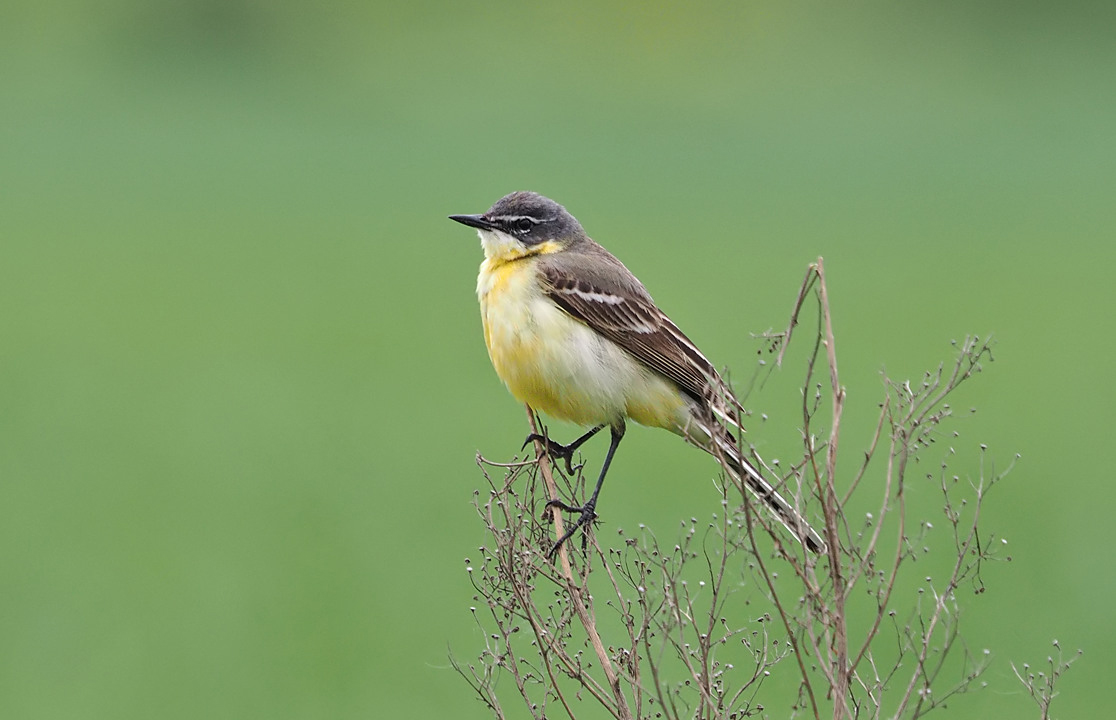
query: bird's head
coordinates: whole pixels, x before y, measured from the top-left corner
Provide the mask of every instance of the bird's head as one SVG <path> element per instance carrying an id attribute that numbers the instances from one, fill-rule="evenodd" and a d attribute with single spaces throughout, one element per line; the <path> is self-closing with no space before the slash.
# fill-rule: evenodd
<path id="1" fill-rule="evenodd" d="M 537 193 L 518 190 L 501 198 L 483 215 L 450 215 L 450 219 L 477 229 L 487 258 L 502 260 L 509 260 L 528 255 L 561 251 L 585 237 L 584 231 L 578 221 L 558 203 Z"/>

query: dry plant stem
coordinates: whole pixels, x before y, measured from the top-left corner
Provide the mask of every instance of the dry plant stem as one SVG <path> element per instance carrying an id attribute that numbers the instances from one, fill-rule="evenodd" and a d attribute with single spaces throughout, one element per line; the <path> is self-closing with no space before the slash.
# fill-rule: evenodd
<path id="1" fill-rule="evenodd" d="M 934 631 L 946 610 L 946 599 L 951 596 L 958 584 L 965 564 L 971 552 L 979 552 L 974 546 L 979 542 L 978 525 L 984 492 L 983 479 L 977 490 L 977 495 L 970 527 L 962 546 L 957 551 L 957 558 L 944 591 L 940 593 L 934 592 L 935 607 L 927 627 L 923 634 L 923 641 L 918 653 L 916 666 L 908 682 L 907 688 L 893 717 L 899 718 L 910 701 L 921 678 L 925 677 L 924 670 L 927 658 L 931 650 L 931 642 Z"/>
<path id="2" fill-rule="evenodd" d="M 889 394 L 884 401 L 875 431 L 869 446 L 864 453 L 864 460 L 857 474 L 853 479 L 841 500 L 841 506 L 844 507 L 855 492 L 864 476 L 872 458 L 876 452 L 891 402 L 891 398 Z"/>
<path id="3" fill-rule="evenodd" d="M 849 715 L 847 706 L 849 674 L 848 661 L 848 643 L 845 606 L 849 591 L 843 576 L 843 566 L 837 532 L 841 510 L 835 484 L 837 455 L 841 416 L 843 411 L 845 392 L 839 381 L 833 328 L 822 258 L 819 257 L 815 265 L 819 284 L 819 292 L 824 315 L 825 333 L 825 343 L 830 374 L 832 397 L 832 424 L 827 445 L 826 470 L 824 493 L 818 492 L 824 499 L 823 504 L 829 552 L 829 567 L 834 590 L 835 615 L 833 645 L 836 658 L 834 697 L 834 719 L 840 720 Z"/>
<path id="4" fill-rule="evenodd" d="M 808 268 L 796 299 L 788 327 L 783 336 L 780 350 L 776 358 L 776 366 L 781 368 L 783 358 L 790 341 L 794 329 L 798 323 L 799 313 L 808 294 L 818 276 L 818 264 L 811 264 Z"/>
<path id="5" fill-rule="evenodd" d="M 869 652 L 883 619 L 897 579 L 903 558 L 903 539 L 906 529 L 905 494 L 901 486 L 896 495 L 899 503 L 897 539 L 895 553 L 887 575 L 888 579 L 885 589 L 877 602 L 877 611 L 870 631 L 865 634 L 864 642 L 849 668 L 850 673 L 855 672 L 860 663 Z M 893 436 L 888 458 L 882 507 L 878 513 L 879 520 L 865 549 L 861 554 L 862 557 L 869 557 L 876 552 L 888 507 L 888 503 L 895 477 L 904 477 L 907 457 L 905 453 L 900 456 L 900 467 L 897 473 L 894 466 L 895 454 L 895 440 Z M 866 563 L 861 562 L 856 565 L 848 586 L 853 587 L 865 572 L 867 567 Z M 887 415 L 887 404 L 882 415 Z"/>
<path id="6" fill-rule="evenodd" d="M 762 553 L 756 551 L 754 555 L 756 566 L 764 580 L 780 619 L 787 633 L 787 640 L 792 648 L 794 657 L 799 667 L 801 681 L 810 703 L 815 717 L 820 717 L 817 701 L 806 664 L 808 654 L 802 651 L 799 639 L 795 631 L 795 623 L 781 601 L 774 577 L 764 560 Z M 741 487 L 740 489 L 744 502 L 747 535 L 753 551 L 758 548 L 755 530 L 757 524 L 765 535 L 769 536 L 777 543 L 780 553 L 807 587 L 811 597 L 817 597 L 819 592 L 806 573 L 805 565 L 799 565 L 791 554 L 785 551 L 777 533 L 769 522 L 761 515 L 753 512 L 749 493 Z M 730 476 L 726 458 L 718 449 L 714 456 Z M 816 638 L 811 635 L 811 656 L 820 657 L 817 646 Z M 828 666 L 823 667 L 828 683 L 834 683 Z M 809 277 L 804 283 L 800 297 L 804 297 Z M 811 625 L 806 624 L 808 632 Z M 792 319 L 792 327 L 796 321 Z"/>
<path id="7" fill-rule="evenodd" d="M 831 686 L 829 694 L 833 701 L 833 718 L 839 720 L 850 717 L 847 701 L 850 675 L 848 641 L 845 606 L 851 586 L 843 573 L 844 567 L 838 533 L 843 517 L 843 502 L 838 496 L 835 483 L 840 425 L 845 397 L 844 388 L 840 385 L 833 328 L 823 262 L 820 257 L 809 268 L 800 288 L 776 363 L 780 366 L 806 298 L 814 284 L 818 284 L 819 314 L 819 341 L 825 346 L 832 400 L 832 414 L 830 430 L 826 445 L 824 471 L 816 462 L 816 452 L 809 433 L 804 436 L 817 496 L 821 499 L 828 547 L 828 569 L 833 588 L 832 607 L 822 619 L 829 632 L 828 662 L 823 663 L 825 675 Z M 807 401 L 804 384 L 803 409 L 805 426 L 809 427 L 812 412 Z M 811 643 L 819 660 L 826 660 L 819 651 L 817 640 L 810 630 Z M 795 567 L 796 574 L 809 585 L 808 569 Z M 815 355 L 811 355 L 807 372 L 808 380 L 813 375 Z M 803 680 L 813 700 L 812 691 L 803 672 Z"/>
<path id="8" fill-rule="evenodd" d="M 528 600 L 526 588 L 519 583 L 514 583 L 513 588 L 519 606 L 524 608 L 524 616 L 531 627 L 540 648 L 548 648 L 551 640 L 547 635 L 543 622 L 531 611 L 532 606 L 524 603 Z M 530 702 L 525 682 L 519 669 L 519 664 L 511 644 L 505 644 L 505 653 L 511 660 L 504 665 L 512 675 L 519 693 L 526 701 Z M 514 527 L 511 518 L 514 510 L 505 503 L 488 507 L 487 525 L 495 528 L 495 519 L 493 515 L 497 508 L 502 511 L 506 527 Z M 542 658 L 548 678 L 553 687 L 557 688 L 557 680 L 549 653 L 542 653 Z M 501 561 L 505 567 L 513 567 L 517 562 L 517 557 L 514 551 L 515 543 L 509 543 L 506 549 L 507 554 Z M 495 693 L 490 692 L 484 697 L 500 718 L 504 717 L 497 704 Z M 556 692 L 556 696 L 572 719 L 573 713 L 563 693 Z M 597 688 L 586 686 L 590 693 L 603 698 L 603 692 Z M 507 493 L 512 482 L 510 478 L 506 481 L 502 492 Z M 557 657 L 560 663 L 563 659 L 560 653 Z M 566 665 L 567 673 L 573 669 Z"/>
<path id="9" fill-rule="evenodd" d="M 1040 712 L 1040 720 L 1050 720 L 1050 707 L 1054 699 L 1058 694 L 1055 690 L 1055 684 L 1060 678 L 1081 655 L 1082 651 L 1078 650 L 1075 656 L 1066 661 L 1063 657 L 1061 647 L 1058 641 L 1054 640 L 1053 645 L 1057 650 L 1057 663 L 1054 657 L 1047 657 L 1046 664 L 1048 670 L 1036 672 L 1029 664 L 1024 663 L 1021 670 L 1015 663 L 1011 664 L 1013 672 L 1017 678 L 1024 686 L 1039 708 Z"/>
<path id="10" fill-rule="evenodd" d="M 794 657 L 799 668 L 801 682 L 810 702 L 814 718 L 820 718 L 820 712 L 805 660 L 811 655 L 820 657 L 816 639 L 810 631 L 811 651 L 810 655 L 802 651 L 801 642 L 795 631 L 795 622 L 789 615 L 780 598 L 775 581 L 761 553 L 757 552 L 754 556 L 757 568 L 764 580 L 787 634 L 787 640 L 791 644 Z M 758 545 L 754 530 L 754 515 L 750 512 L 746 515 L 748 539 L 754 549 Z M 822 669 L 831 685 L 833 681 L 830 668 L 824 665 Z"/>
<path id="11" fill-rule="evenodd" d="M 629 628 L 630 646 L 626 649 L 628 662 L 620 664 L 623 669 L 626 665 L 625 677 L 632 687 L 636 689 L 634 696 L 635 705 L 634 718 L 642 718 L 643 696 L 640 675 L 640 665 L 641 659 L 639 652 L 640 634 L 634 630 L 633 617 L 629 609 L 622 609 L 626 624 Z M 619 602 L 623 605 L 624 601 L 624 593 L 610 563 L 603 560 L 605 555 L 601 550 L 594 536 L 592 540 L 596 553 L 602 557 L 602 567 L 609 579 L 614 593 Z M 646 633 L 648 625 L 648 618 L 643 619 L 642 632 Z"/>
<path id="12" fill-rule="evenodd" d="M 622 720 L 631 720 L 632 716 L 627 700 L 620 686 L 620 680 L 597 631 L 595 620 L 588 610 L 581 596 L 581 586 L 575 580 L 567 551 L 568 544 L 564 543 L 558 551 L 562 575 L 572 604 L 591 642 L 601 667 L 605 674 L 613 696 L 615 715 Z M 558 498 L 557 486 L 554 481 L 545 447 L 540 439 L 535 439 L 534 444 L 540 470 L 550 498 Z M 564 520 L 560 507 L 551 507 L 556 537 L 562 537 L 564 533 Z M 538 435 L 538 428 L 535 416 L 530 406 L 525 406 L 532 433 Z M 589 528 L 583 528 L 584 533 Z"/>

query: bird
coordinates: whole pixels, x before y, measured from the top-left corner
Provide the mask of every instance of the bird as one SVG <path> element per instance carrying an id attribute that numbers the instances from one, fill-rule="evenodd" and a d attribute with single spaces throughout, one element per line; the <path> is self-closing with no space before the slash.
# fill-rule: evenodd
<path id="1" fill-rule="evenodd" d="M 580 529 L 597 519 L 596 509 L 603 483 L 626 429 L 626 421 L 667 430 L 722 460 L 736 480 L 744 484 L 801 545 L 815 554 L 827 553 L 827 543 L 742 452 L 733 435 L 744 409 L 710 361 L 656 304 L 641 282 L 615 256 L 588 236 L 579 221 L 556 201 L 535 192 L 517 191 L 500 198 L 485 213 L 450 215 L 450 219 L 477 230 L 484 254 L 476 284 L 485 341 L 494 370 L 514 397 L 537 412 L 590 429 L 567 446 L 534 434 L 527 439 L 544 441 L 548 455 L 565 460 L 569 470 L 574 452 L 602 429 L 609 428 L 611 440 L 591 496 L 579 507 L 553 499 L 547 504 L 579 516 L 549 550 L 550 556 Z"/>

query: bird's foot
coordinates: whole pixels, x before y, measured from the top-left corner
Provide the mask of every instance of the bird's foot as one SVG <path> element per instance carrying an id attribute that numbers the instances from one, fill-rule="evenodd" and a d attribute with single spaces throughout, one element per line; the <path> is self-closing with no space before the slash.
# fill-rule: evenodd
<path id="1" fill-rule="evenodd" d="M 549 457 L 564 460 L 567 471 L 570 476 L 574 475 L 576 471 L 581 469 L 581 464 L 575 466 L 572 461 L 574 454 L 581 443 L 576 442 L 569 445 L 563 445 L 551 439 L 544 435 L 536 433 L 529 434 L 523 443 L 521 450 L 531 443 L 537 441 L 542 442 L 545 447 L 545 452 Z"/>
<path id="2" fill-rule="evenodd" d="M 573 513 L 579 513 L 579 517 L 556 541 L 547 554 L 548 558 L 552 563 L 560 547 L 579 530 L 591 524 L 598 517 L 595 511 L 595 503 L 589 503 L 582 507 L 571 506 L 558 499 L 552 499 L 546 505 L 546 509 L 557 508 L 564 512 Z M 587 537 L 583 529 L 582 538 L 582 548 L 583 554 L 587 549 Z"/>

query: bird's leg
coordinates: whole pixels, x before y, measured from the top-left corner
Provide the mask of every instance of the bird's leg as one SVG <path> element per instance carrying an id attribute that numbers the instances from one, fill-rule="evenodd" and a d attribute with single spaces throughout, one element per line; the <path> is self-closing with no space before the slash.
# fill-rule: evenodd
<path id="1" fill-rule="evenodd" d="M 557 499 L 547 502 L 547 507 L 557 507 L 566 512 L 572 512 L 581 513 L 578 518 L 555 543 L 548 553 L 548 557 L 552 560 L 563 543 L 575 534 L 577 530 L 591 523 L 596 519 L 595 507 L 606 475 L 616 450 L 625 432 L 625 426 L 622 420 L 610 427 L 611 433 L 611 442 L 605 458 L 594 490 L 588 501 L 580 507 L 569 506 Z M 600 430 L 599 426 L 591 431 L 590 435 Z"/>
<path id="2" fill-rule="evenodd" d="M 572 458 L 579 447 L 591 438 L 603 428 L 603 424 L 591 429 L 568 445 L 563 445 L 552 440 L 544 434 L 533 433 L 528 436 L 523 444 L 523 448 L 533 441 L 542 441 L 546 448 L 546 455 L 564 460 L 568 471 L 571 476 L 576 472 L 572 462 Z"/>

